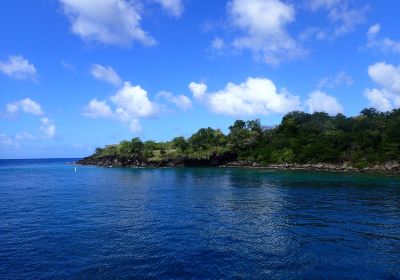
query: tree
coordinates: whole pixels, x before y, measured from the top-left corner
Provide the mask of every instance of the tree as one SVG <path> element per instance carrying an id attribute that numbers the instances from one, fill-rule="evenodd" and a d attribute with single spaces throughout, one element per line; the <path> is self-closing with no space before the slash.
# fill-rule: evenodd
<path id="1" fill-rule="evenodd" d="M 226 141 L 225 136 L 219 129 L 215 130 L 209 127 L 208 128 L 204 128 L 200 129 L 188 139 L 188 143 L 193 150 L 205 150 L 213 146 L 218 146 L 223 145 Z"/>
<path id="2" fill-rule="evenodd" d="M 131 150 L 130 153 L 131 156 L 138 157 L 142 155 L 143 155 L 143 149 L 144 145 L 140 138 L 136 137 L 137 138 L 133 138 L 130 143 Z"/>
<path id="3" fill-rule="evenodd" d="M 125 140 L 120 142 L 117 148 L 118 154 L 124 156 L 129 156 L 131 153 L 131 143 Z"/>
<path id="4" fill-rule="evenodd" d="M 262 134 L 262 128 L 259 120 L 256 120 L 245 122 L 241 120 L 237 120 L 233 125 L 229 127 L 230 131 L 228 135 L 228 140 L 230 145 L 234 151 L 239 152 L 255 144 L 259 138 Z"/>
<path id="5" fill-rule="evenodd" d="M 171 141 L 172 143 L 173 148 L 177 149 L 182 152 L 186 151 L 189 145 L 185 138 L 181 136 L 180 137 L 176 137 Z"/>
<path id="6" fill-rule="evenodd" d="M 168 142 L 161 142 L 147 141 L 143 143 L 139 138 L 135 138 L 130 141 L 123 141 L 119 144 L 96 149 L 94 156 L 98 157 L 112 155 L 142 157 L 155 160 L 162 160 L 166 155 L 170 158 L 179 157 L 183 154 L 188 158 L 195 159 L 207 159 L 214 155 L 226 155 L 242 160 L 264 163 L 309 163 L 330 162 L 335 163 L 350 162 L 361 168 L 390 160 L 400 160 L 400 109 L 396 109 L 390 112 L 380 112 L 373 108 L 366 108 L 358 116 L 350 117 L 340 114 L 333 116 L 321 112 L 310 114 L 296 111 L 286 114 L 279 125 L 275 127 L 263 128 L 259 119 L 249 121 L 237 120 L 229 128 L 229 133 L 227 137 L 221 130 L 208 127 L 200 129 L 189 138 L 177 137 Z M 152 153 L 159 150 L 159 153 Z"/>

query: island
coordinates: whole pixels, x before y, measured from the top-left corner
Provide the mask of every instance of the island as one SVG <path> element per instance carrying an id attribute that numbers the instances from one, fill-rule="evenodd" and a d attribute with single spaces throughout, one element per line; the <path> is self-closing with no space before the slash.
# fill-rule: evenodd
<path id="1" fill-rule="evenodd" d="M 326 113 L 318 112 L 312 114 L 298 111 L 292 112 L 284 116 L 280 124 L 276 126 L 262 126 L 259 119 L 247 121 L 237 120 L 229 127 L 229 133 L 225 134 L 219 129 L 207 128 L 202 128 L 188 138 L 180 136 L 167 142 L 143 141 L 138 138 L 134 138 L 130 141 L 123 141 L 118 144 L 97 148 L 94 154 L 77 162 L 82 165 L 93 165 L 109 167 L 242 167 L 292 169 L 303 169 L 341 171 L 385 172 L 396 173 L 400 172 L 400 109 L 396 109 L 390 112 L 380 112 L 372 108 L 361 110 L 359 115 L 352 117 L 347 117 L 342 114 L 331 116 Z"/>

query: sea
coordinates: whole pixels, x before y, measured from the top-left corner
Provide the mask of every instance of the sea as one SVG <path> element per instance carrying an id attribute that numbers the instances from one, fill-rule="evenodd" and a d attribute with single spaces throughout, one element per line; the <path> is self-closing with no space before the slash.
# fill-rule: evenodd
<path id="1" fill-rule="evenodd" d="M 73 165 L 74 159 L 42 159 L 38 160 L 0 160 L 0 279 L 241 279 L 400 279 L 400 178 L 396 176 L 302 171 L 284 171 L 260 169 L 200 168 L 107 168 Z"/>

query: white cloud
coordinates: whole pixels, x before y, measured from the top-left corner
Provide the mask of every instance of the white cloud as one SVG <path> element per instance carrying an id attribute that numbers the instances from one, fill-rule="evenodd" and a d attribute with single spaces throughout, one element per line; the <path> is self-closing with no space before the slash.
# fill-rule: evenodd
<path id="1" fill-rule="evenodd" d="M 115 70 L 110 66 L 105 66 L 97 64 L 93 64 L 91 68 L 91 73 L 95 79 L 106 82 L 111 84 L 115 86 L 119 86 L 123 83 L 121 79 Z"/>
<path id="2" fill-rule="evenodd" d="M 164 99 L 169 102 L 174 104 L 179 108 L 184 111 L 186 111 L 192 108 L 192 102 L 187 96 L 183 95 L 174 95 L 171 93 L 167 91 L 162 91 L 157 94 L 156 99 Z"/>
<path id="3" fill-rule="evenodd" d="M 27 98 L 11 103 L 7 104 L 6 107 L 7 112 L 13 114 L 19 112 L 17 111 L 22 111 L 25 113 L 36 115 L 40 116 L 44 114 L 44 112 L 42 109 L 40 104 L 28 98 Z"/>
<path id="4" fill-rule="evenodd" d="M 205 104 L 213 113 L 235 116 L 249 116 L 266 115 L 274 113 L 282 114 L 299 109 L 300 105 L 299 97 L 291 95 L 284 90 L 278 92 L 275 85 L 271 80 L 263 78 L 253 78 L 249 77 L 245 82 L 240 84 L 228 83 L 224 89 L 216 92 L 206 93 L 207 88 L 205 84 L 190 83 L 189 87 L 193 93 L 194 97 L 205 103 Z"/>
<path id="5" fill-rule="evenodd" d="M 49 139 L 50 139 L 54 138 L 56 131 L 56 127 L 54 123 L 48 118 L 46 117 L 42 117 L 40 120 L 41 124 L 40 129 L 43 133 L 44 134 L 44 138 Z"/>
<path id="6" fill-rule="evenodd" d="M 340 72 L 334 76 L 328 76 L 321 79 L 317 86 L 319 88 L 335 88 L 339 87 L 343 85 L 346 86 L 350 86 L 354 83 L 353 79 L 350 75 L 343 71 L 341 72 Z"/>
<path id="7" fill-rule="evenodd" d="M 228 4 L 228 12 L 231 20 L 234 27 L 238 28 L 243 34 L 232 41 L 232 46 L 239 50 L 250 50 L 254 55 L 256 60 L 271 64 L 278 64 L 285 60 L 289 60 L 304 56 L 306 52 L 289 34 L 286 29 L 287 25 L 295 20 L 295 11 L 294 7 L 279 0 L 231 0 Z M 221 44 L 218 42 L 214 42 L 217 46 Z"/>
<path id="8" fill-rule="evenodd" d="M 367 98 L 369 101 L 371 106 L 383 112 L 392 110 L 394 108 L 393 101 L 391 100 L 396 100 L 396 96 L 384 89 L 367 89 L 364 93 L 364 94 Z M 397 104 L 397 106 L 400 105 L 400 104 Z"/>
<path id="9" fill-rule="evenodd" d="M 6 75 L 16 79 L 26 79 L 24 80 L 30 79 L 36 81 L 37 79 L 37 71 L 34 65 L 30 63 L 27 59 L 20 55 L 12 55 L 8 57 L 8 60 L 4 61 L 0 61 L 0 72 L 1 72 Z"/>
<path id="10" fill-rule="evenodd" d="M 113 96 L 111 98 L 112 101 L 117 107 L 120 111 L 126 113 L 130 117 L 135 118 L 156 116 L 159 112 L 159 108 L 155 103 L 151 102 L 146 91 L 139 86 L 132 86 L 129 82 L 125 82 L 124 86 Z"/>
<path id="11" fill-rule="evenodd" d="M 395 66 L 388 64 L 384 62 L 380 62 L 372 65 L 368 69 L 368 73 L 370 77 L 374 82 L 380 86 L 380 88 L 368 89 L 365 90 L 364 94 L 370 102 L 371 106 L 372 106 L 381 111 L 388 111 L 394 108 L 400 107 L 400 66 Z"/>
<path id="12" fill-rule="evenodd" d="M 372 25 L 369 29 L 367 33 L 367 37 L 369 38 L 373 38 L 380 32 L 381 28 L 380 24 L 376 24 Z"/>
<path id="13" fill-rule="evenodd" d="M 327 18 L 332 25 L 332 28 L 325 29 L 318 27 L 312 27 L 309 31 L 313 30 L 312 34 L 307 35 L 315 35 L 317 39 L 334 39 L 338 37 L 349 33 L 353 31 L 360 25 L 366 22 L 366 14 L 369 9 L 368 5 L 361 7 L 356 7 L 354 8 L 350 7 L 349 0 L 305 0 L 305 4 L 308 9 L 312 11 L 325 10 L 328 14 Z"/>
<path id="14" fill-rule="evenodd" d="M 157 42 L 143 30 L 140 24 L 142 19 L 138 7 L 135 2 L 124 0 L 59 0 L 62 4 L 64 12 L 68 17 L 71 23 L 71 31 L 86 41 L 91 41 L 122 46 L 130 46 L 135 41 L 139 42 L 145 45 L 153 45 Z"/>
<path id="15" fill-rule="evenodd" d="M 198 83 L 192 82 L 189 84 L 189 88 L 192 93 L 194 98 L 197 99 L 202 99 L 204 98 L 207 91 L 207 85 L 203 83 Z"/>
<path id="16" fill-rule="evenodd" d="M 160 4 L 163 8 L 165 10 L 170 14 L 177 17 L 181 16 L 184 10 L 184 6 L 183 5 L 182 0 L 153 0 L 156 2 Z"/>
<path id="17" fill-rule="evenodd" d="M 92 118 L 108 118 L 113 116 L 113 113 L 110 107 L 106 102 L 107 101 L 98 101 L 98 100 L 94 98 L 89 103 L 85 108 L 83 114 L 85 116 Z"/>
<path id="18" fill-rule="evenodd" d="M 376 49 L 385 52 L 400 53 L 400 41 L 396 41 L 386 37 L 387 38 L 378 38 L 378 36 L 381 30 L 381 28 L 380 24 L 373 24 L 369 29 L 367 33 L 367 48 Z"/>
<path id="19" fill-rule="evenodd" d="M 130 82 L 125 82 L 124 86 L 117 91 L 110 99 L 115 106 L 115 110 L 112 110 L 110 106 L 104 101 L 99 101 L 96 99 L 92 99 L 89 104 L 85 108 L 83 114 L 85 116 L 93 118 L 112 118 L 120 121 L 127 125 L 131 131 L 135 133 L 141 130 L 139 120 L 142 118 L 152 117 L 158 115 L 160 111 L 160 106 L 149 99 L 147 91 L 146 91 L 139 86 L 133 86 Z"/>
<path id="20" fill-rule="evenodd" d="M 389 91 L 400 94 L 400 66 L 395 66 L 388 64 L 384 62 L 380 62 L 370 66 L 368 69 L 368 73 L 373 81 Z"/>
<path id="21" fill-rule="evenodd" d="M 342 105 L 332 96 L 320 91 L 315 91 L 311 93 L 310 93 L 306 102 L 307 107 L 308 107 L 310 112 L 312 113 L 317 112 L 325 112 L 331 115 L 335 115 L 339 113 L 343 113 L 344 110 Z"/>
<path id="22" fill-rule="evenodd" d="M 39 118 L 40 122 L 39 130 L 42 132 L 43 136 L 34 136 L 28 132 L 24 131 L 15 135 L 15 141 L 11 138 L 9 138 L 15 142 L 19 141 L 28 140 L 49 139 L 53 139 L 55 135 L 56 131 L 56 127 L 53 121 L 46 117 L 44 112 L 40 104 L 28 98 L 26 98 L 21 100 L 6 104 L 6 111 L 11 114 L 15 114 L 20 111 L 29 114 L 37 116 Z"/>

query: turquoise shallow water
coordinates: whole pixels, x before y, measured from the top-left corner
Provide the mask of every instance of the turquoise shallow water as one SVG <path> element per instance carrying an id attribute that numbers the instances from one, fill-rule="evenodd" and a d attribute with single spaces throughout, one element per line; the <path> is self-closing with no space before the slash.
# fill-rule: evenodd
<path id="1" fill-rule="evenodd" d="M 386 176 L 237 169 L 184 168 L 180 169 L 120 169 L 77 166 L 77 172 L 64 160 L 0 160 L 0 279 L 189 279 L 219 279 L 223 278 L 244 279 L 316 279 L 400 279 L 400 178 Z"/>

